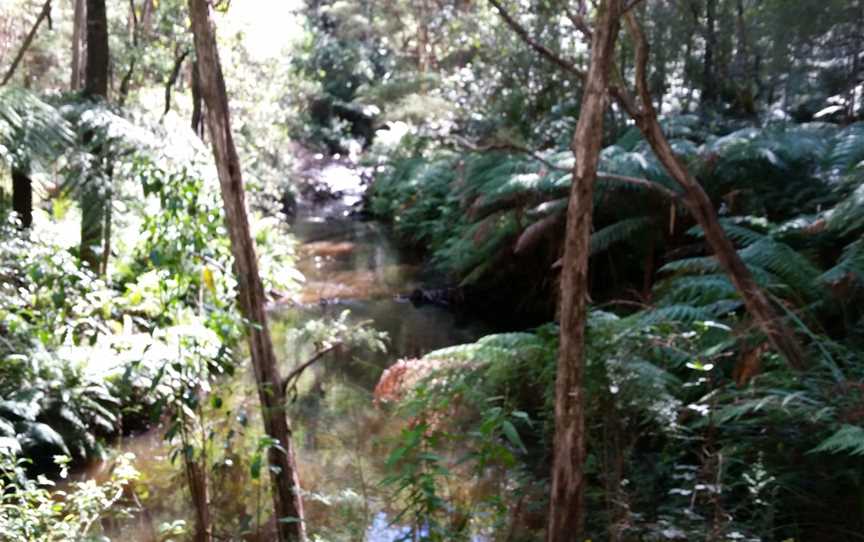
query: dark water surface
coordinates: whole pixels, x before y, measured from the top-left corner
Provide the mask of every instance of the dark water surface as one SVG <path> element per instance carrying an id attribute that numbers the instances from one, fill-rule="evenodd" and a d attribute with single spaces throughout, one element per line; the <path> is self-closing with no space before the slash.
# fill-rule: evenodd
<path id="1" fill-rule="evenodd" d="M 329 164 L 322 168 L 318 178 L 342 196 L 324 204 L 300 204 L 292 230 L 301 245 L 299 268 L 307 279 L 301 299 L 306 306 L 273 311 L 274 330 L 285 325 L 280 354 L 284 360 L 305 349 L 291 339 L 290 327 L 310 317 L 335 316 L 347 309 L 353 321 L 363 321 L 388 335 L 387 352 L 360 351 L 332 357 L 322 364 L 316 364 L 306 376 L 306 391 L 299 394 L 291 416 L 297 429 L 297 449 L 304 489 L 313 493 L 306 498 L 308 521 L 313 530 L 315 525 L 329 525 L 335 539 L 389 542 L 403 537 L 407 529 L 388 525 L 395 511 L 387 500 L 390 489 L 381 487 L 387 453 L 387 439 L 397 435 L 402 425 L 373 406 L 371 393 L 383 369 L 400 358 L 418 357 L 438 348 L 472 341 L 491 331 L 489 327 L 433 305 L 414 306 L 404 298 L 417 287 L 421 268 L 417 261 L 399 251 L 382 223 L 352 218 L 364 189 L 357 171 L 343 165 Z M 338 499 L 362 501 L 362 517 L 340 517 Z M 345 526 L 355 520 L 356 526 L 339 530 L 337 523 Z"/>

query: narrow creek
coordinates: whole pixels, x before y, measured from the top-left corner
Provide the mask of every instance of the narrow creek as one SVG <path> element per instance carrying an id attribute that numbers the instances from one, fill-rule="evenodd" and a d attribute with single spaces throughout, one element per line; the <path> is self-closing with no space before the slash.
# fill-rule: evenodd
<path id="1" fill-rule="evenodd" d="M 387 352 L 356 348 L 327 355 L 303 373 L 290 409 L 307 520 L 313 532 L 325 533 L 324 540 L 390 542 L 410 535 L 410 528 L 391 524 L 399 506 L 389 501 L 392 488 L 382 486 L 389 443 L 402 429 L 402 422 L 373 405 L 372 392 L 383 370 L 398 359 L 417 357 L 439 348 L 472 341 L 492 331 L 492 327 L 435 305 L 414 306 L 406 296 L 430 278 L 415 257 L 400 251 L 383 223 L 359 219 L 355 212 L 366 188 L 359 170 L 348 164 L 321 158 L 303 172 L 331 197 L 300 199 L 290 230 L 298 243 L 298 267 L 306 279 L 299 299 L 273 305 L 270 324 L 278 357 L 283 361 L 283 375 L 310 357 L 313 350 L 298 331 L 309 320 L 336 317 L 348 309 L 350 322 L 361 322 L 387 334 Z M 215 385 L 223 404 L 209 412 L 210 504 L 217 528 L 216 539 L 268 540 L 259 510 L 269 510 L 266 471 L 256 480 L 250 479 L 257 443 L 261 436 L 257 397 L 249 368 Z M 137 490 L 145 489 L 143 503 L 148 511 L 148 525 L 158 525 L 179 518 L 191 518 L 190 501 L 179 459 L 171 463 L 172 449 L 163 441 L 164 427 L 154 427 L 151 431 L 120 443 L 120 449 L 135 453 L 142 477 Z M 129 540 L 148 538 L 131 532 Z"/>

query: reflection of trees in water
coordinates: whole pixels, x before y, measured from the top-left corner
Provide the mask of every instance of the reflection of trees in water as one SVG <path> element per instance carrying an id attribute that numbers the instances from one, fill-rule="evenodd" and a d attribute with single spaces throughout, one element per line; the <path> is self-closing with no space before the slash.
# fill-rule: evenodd
<path id="1" fill-rule="evenodd" d="M 451 312 L 436 306 L 418 307 L 392 299 L 392 294 L 408 292 L 416 287 L 417 267 L 409 266 L 387 237 L 385 229 L 374 223 L 365 223 L 343 218 L 332 218 L 321 222 L 297 220 L 294 231 L 303 241 L 320 243 L 301 255 L 300 267 L 307 276 L 307 288 L 318 287 L 321 291 L 342 292 L 366 299 L 332 300 L 297 311 L 286 311 L 281 317 L 287 328 L 297 328 L 311 318 L 336 318 L 344 310 L 350 310 L 354 322 L 369 321 L 371 326 L 388 334 L 388 351 L 384 353 L 358 348 L 334 351 L 308 369 L 289 413 L 297 429 L 303 432 L 300 461 L 306 489 L 333 499 L 329 506 L 321 506 L 312 498 L 307 509 L 310 523 L 324 525 L 338 530 L 349 529 L 360 541 L 381 514 L 384 501 L 379 482 L 385 474 L 383 463 L 387 456 L 386 439 L 399 433 L 398 421 L 371 406 L 371 394 L 384 368 L 401 358 L 420 357 L 430 351 L 452 345 L 474 341 L 489 329 L 469 320 L 461 321 Z M 286 344 L 286 357 L 290 363 L 298 363 L 310 356 L 311 345 Z M 362 498 L 352 504 L 339 504 L 339 497 L 346 489 L 356 492 Z M 351 526 L 334 524 L 342 513 Z"/>

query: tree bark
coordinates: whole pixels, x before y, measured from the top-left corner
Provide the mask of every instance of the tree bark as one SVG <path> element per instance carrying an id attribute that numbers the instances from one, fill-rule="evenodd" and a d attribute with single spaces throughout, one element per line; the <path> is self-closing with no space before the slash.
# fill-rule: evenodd
<path id="1" fill-rule="evenodd" d="M 604 114 L 607 106 L 609 79 L 619 27 L 621 0 L 603 0 L 599 7 L 591 47 L 591 59 L 586 78 L 578 123 L 571 145 L 575 160 L 572 176 L 573 180 L 567 214 L 567 222 L 561 281 L 561 338 L 556 380 L 555 425 L 551 496 L 546 542 L 569 542 L 581 539 L 584 531 L 584 463 L 586 454 L 583 379 L 585 355 L 585 336 L 587 316 L 588 276 L 593 210 L 593 192 L 602 145 Z"/>
<path id="2" fill-rule="evenodd" d="M 12 180 L 12 189 L 13 209 L 17 214 L 21 222 L 22 228 L 30 228 L 32 224 L 32 181 L 26 168 L 17 167 L 13 167 L 11 172 Z"/>
<path id="3" fill-rule="evenodd" d="M 86 50 L 85 95 L 90 98 L 98 98 L 107 99 L 108 91 L 109 63 L 109 51 L 107 17 L 105 0 L 87 0 L 86 10 L 87 14 L 86 23 L 86 32 L 87 46 Z"/>
<path id="4" fill-rule="evenodd" d="M 72 62 L 70 82 L 70 90 L 75 91 L 82 87 L 82 73 L 84 72 L 82 64 L 82 52 L 84 45 L 84 38 L 86 34 L 84 30 L 86 23 L 86 7 L 85 0 L 75 0 L 73 20 L 72 49 Z"/>
<path id="5" fill-rule="evenodd" d="M 241 168 L 231 132 L 228 100 L 207 0 L 189 0 L 190 11 L 203 98 L 207 108 L 206 117 L 219 177 L 226 220 L 237 274 L 239 305 L 245 317 L 250 323 L 248 339 L 266 433 L 277 441 L 279 446 L 272 446 L 268 453 L 274 510 L 279 541 L 305 541 L 305 529 L 294 450 L 287 418 L 285 398 L 266 318 L 264 293 L 259 274 L 254 243 L 251 236 L 247 216 Z"/>
<path id="6" fill-rule="evenodd" d="M 702 104 L 713 104 L 717 98 L 717 94 L 714 57 L 716 52 L 717 39 L 716 32 L 716 0 L 706 0 L 705 50 L 704 53 L 702 97 Z"/>
<path id="7" fill-rule="evenodd" d="M 184 461 L 186 469 L 187 481 L 190 491 L 190 496 L 194 504 L 195 514 L 195 531 L 193 537 L 194 542 L 210 542 L 212 538 L 211 521 L 209 505 L 209 495 L 206 470 L 203 468 L 202 461 L 194 457 L 189 457 L 184 453 Z"/>
<path id="8" fill-rule="evenodd" d="M 40 26 L 44 20 L 48 19 L 50 28 L 51 0 L 46 1 L 36 21 L 21 46 L 13 61 L 0 84 L 0 86 L 7 84 L 14 74 L 17 68 L 31 44 Z"/>
<path id="9" fill-rule="evenodd" d="M 758 285 L 720 224 L 714 206 L 702 187 L 676 155 L 663 132 L 651 99 L 645 74 L 649 53 L 649 46 L 634 15 L 630 12 L 626 16 L 627 24 L 636 46 L 636 83 L 639 105 L 624 96 L 620 88 L 616 94 L 621 104 L 633 117 L 637 126 L 668 173 L 685 192 L 684 203 L 704 232 L 706 240 L 714 252 L 718 262 L 741 296 L 747 309 L 774 348 L 782 355 L 793 369 L 804 370 L 807 364 L 803 349 L 792 331 L 783 321 L 763 291 Z"/>
<path id="10" fill-rule="evenodd" d="M 107 100 L 108 90 L 109 52 L 107 18 L 105 0 L 87 0 L 87 35 L 86 64 L 84 96 L 92 100 Z M 100 269 L 102 261 L 99 254 L 104 244 L 104 222 L 109 191 L 105 185 L 106 181 L 92 177 L 84 185 L 81 201 L 82 216 L 81 229 L 80 258 L 96 273 Z M 97 162 L 104 169 L 103 148 L 96 148 L 90 150 L 97 158 Z M 84 134 L 85 144 L 92 142 L 93 134 Z"/>
<path id="11" fill-rule="evenodd" d="M 717 256 L 719 262 L 744 301 L 748 311 L 776 350 L 783 356 L 792 368 L 802 371 L 807 365 L 803 349 L 790 328 L 777 316 L 777 312 L 757 284 L 718 222 L 716 213 L 710 200 L 700 185 L 673 152 L 660 127 L 648 88 L 646 71 L 649 49 L 632 10 L 626 10 L 626 17 L 635 42 L 637 59 L 636 78 L 640 101 L 645 105 L 641 108 L 626 88 L 620 74 L 616 74 L 609 90 L 621 107 L 636 123 L 649 142 L 659 146 L 653 150 L 672 177 L 685 191 L 685 205 L 706 232 L 706 239 Z M 585 81 L 585 75 L 576 65 L 553 52 L 532 38 L 524 28 L 504 10 L 498 0 L 489 0 L 504 20 L 524 42 L 548 60 L 572 75 Z M 633 8 L 637 3 L 631 2 L 628 7 Z"/>
<path id="12" fill-rule="evenodd" d="M 196 59 L 192 65 L 192 76 L 191 89 L 193 105 L 191 120 L 191 130 L 203 140 L 204 136 L 203 118 L 204 118 L 201 90 L 201 86 L 200 75 L 198 67 L 198 62 Z"/>

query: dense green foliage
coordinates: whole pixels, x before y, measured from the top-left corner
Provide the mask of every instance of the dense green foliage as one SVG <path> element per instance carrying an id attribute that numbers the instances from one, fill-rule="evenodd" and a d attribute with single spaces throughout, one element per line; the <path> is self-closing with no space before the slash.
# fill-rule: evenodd
<path id="1" fill-rule="evenodd" d="M 591 540 L 855 540 L 864 532 L 864 423 L 864 2 L 844 0 L 649 0 L 633 8 L 651 46 L 646 78 L 672 147 L 707 193 L 734 248 L 806 350 L 806 371 L 794 371 L 774 352 L 686 208 L 681 191 L 618 104 L 608 106 L 594 202 L 586 378 L 589 533 Z M 301 288 L 294 242 L 280 223 L 307 192 L 332 201 L 314 185 L 328 151 L 339 164 L 363 169 L 371 183 L 362 209 L 431 263 L 430 286 L 447 286 L 445 304 L 460 312 L 489 319 L 501 332 L 461 346 L 422 353 L 398 405 L 380 443 L 365 434 L 350 451 L 308 446 L 334 463 L 356 463 L 364 494 L 309 487 L 301 468 L 315 539 L 362 539 L 374 522 L 392 523 L 393 536 L 427 540 L 539 540 L 543 537 L 552 453 L 560 266 L 582 84 L 573 74 L 590 60 L 580 19 L 594 16 L 594 7 L 563 0 L 485 2 L 413 0 L 308 0 L 215 3 L 215 15 L 266 293 L 287 302 Z M 267 538 L 266 458 L 275 441 L 250 429 L 255 413 L 242 380 L 244 323 L 235 300 L 237 286 L 213 167 L 202 136 L 200 91 L 184 0 L 107 1 L 112 73 L 107 101 L 84 100 L 72 65 L 73 2 L 57 3 L 0 95 L 0 426 L 0 532 L 15 540 L 115 537 L 152 510 L 160 519 L 156 539 L 183 536 L 192 512 L 178 487 L 194 486 L 196 468 L 209 482 L 215 539 Z M 369 322 L 354 322 L 342 309 L 330 319 L 285 316 L 281 348 L 296 362 L 319 353 L 381 352 L 386 340 Z M 323 425 L 372 424 L 367 389 L 321 388 L 317 375 L 312 384 L 288 379 L 292 412 L 324 407 Z M 42 2 L 11 0 L 0 15 L 0 65 L 8 66 Z M 166 442 L 156 466 L 135 476 L 123 451 L 124 439 L 151 431 Z M 324 238 L 308 264 L 316 270 L 352 253 L 356 246 Z M 627 83 L 636 75 L 633 40 L 622 31 L 614 68 Z M 77 231 L 92 225 L 103 231 L 89 263 L 83 264 Z M 10 208 L 32 184 L 34 226 L 26 228 Z M 58 481 L 95 464 L 117 466 L 103 481 Z M 298 439 L 317 441 L 317 426 L 298 430 Z"/>

